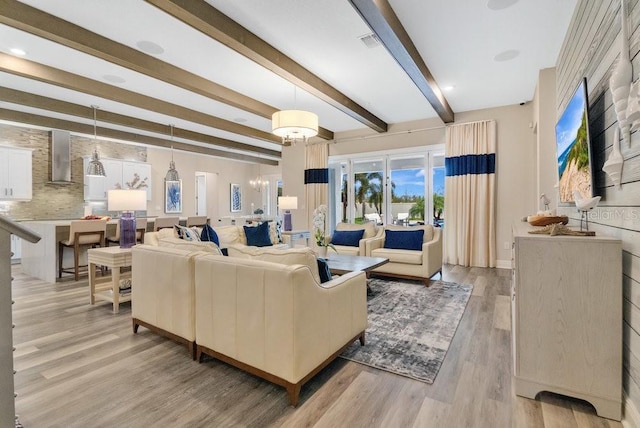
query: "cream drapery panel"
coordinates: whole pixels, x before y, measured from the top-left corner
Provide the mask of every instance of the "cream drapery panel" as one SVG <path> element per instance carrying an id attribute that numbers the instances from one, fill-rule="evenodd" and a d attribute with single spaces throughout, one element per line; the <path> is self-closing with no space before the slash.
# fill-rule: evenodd
<path id="1" fill-rule="evenodd" d="M 445 191 L 444 262 L 463 266 L 496 267 L 495 226 L 495 163 L 496 141 L 496 122 L 491 120 L 448 126 L 446 130 L 445 161 L 446 170 Z"/>
<path id="2" fill-rule="evenodd" d="M 320 143 L 308 144 L 305 149 L 305 175 L 304 179 L 306 199 L 307 223 L 308 225 L 313 236 L 313 212 L 319 205 L 323 204 L 327 205 L 328 197 L 328 143 L 322 142 Z M 328 234 L 329 230 L 324 233 Z"/>

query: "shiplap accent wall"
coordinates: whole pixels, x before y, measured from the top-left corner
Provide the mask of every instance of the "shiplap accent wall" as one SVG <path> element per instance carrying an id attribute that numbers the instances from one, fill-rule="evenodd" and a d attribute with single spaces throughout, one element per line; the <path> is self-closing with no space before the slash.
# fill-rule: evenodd
<path id="1" fill-rule="evenodd" d="M 625 160 L 622 177 L 622 187 L 616 187 L 602 171 L 602 166 L 611 150 L 617 120 L 609 88 L 609 79 L 618 59 L 621 46 L 621 13 L 620 0 L 579 0 L 556 66 L 557 112 L 559 116 L 582 78 L 586 76 L 589 94 L 590 114 L 590 129 L 595 167 L 595 186 L 602 199 L 599 205 L 589 216 L 590 228 L 598 233 L 620 238 L 623 242 L 624 334 L 624 361 L 623 380 L 627 413 L 637 414 L 640 407 L 640 132 L 633 132 L 630 146 L 621 141 L 621 150 Z M 638 0 L 626 0 L 627 4 L 630 52 L 636 82 L 640 71 L 640 5 Z M 559 212 L 570 216 L 575 224 L 579 220 L 579 216 L 574 206 L 560 206 Z"/>

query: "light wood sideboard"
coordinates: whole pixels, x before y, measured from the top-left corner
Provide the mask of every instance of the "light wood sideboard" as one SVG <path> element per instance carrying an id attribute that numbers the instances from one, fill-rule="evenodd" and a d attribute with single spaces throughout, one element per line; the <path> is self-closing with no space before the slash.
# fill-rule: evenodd
<path id="1" fill-rule="evenodd" d="M 585 400 L 594 406 L 599 416 L 621 420 L 622 385 L 622 245 L 620 240 L 604 236 L 584 237 L 528 234 L 532 227 L 525 223 L 514 225 L 512 296 L 512 331 L 514 388 L 517 395 L 533 398 L 541 391 L 549 391 Z"/>

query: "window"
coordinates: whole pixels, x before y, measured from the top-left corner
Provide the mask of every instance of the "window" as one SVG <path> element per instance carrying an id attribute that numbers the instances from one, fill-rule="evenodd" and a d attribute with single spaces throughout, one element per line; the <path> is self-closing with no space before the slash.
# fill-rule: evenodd
<path id="1" fill-rule="evenodd" d="M 442 145 L 406 150 L 389 151 L 379 154 L 373 153 L 334 157 L 329 158 L 330 182 L 329 197 L 332 222 L 330 227 L 335 228 L 335 223 L 339 221 L 355 223 L 374 221 L 379 224 L 396 224 L 408 226 L 415 224 L 432 223 L 441 227 L 444 223 L 444 149 Z"/>

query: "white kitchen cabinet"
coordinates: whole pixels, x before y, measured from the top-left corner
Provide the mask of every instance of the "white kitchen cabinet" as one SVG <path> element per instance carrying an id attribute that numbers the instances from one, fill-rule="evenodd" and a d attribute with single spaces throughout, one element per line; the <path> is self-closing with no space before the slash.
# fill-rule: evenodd
<path id="1" fill-rule="evenodd" d="M 86 201 L 96 201 L 107 200 L 107 194 L 108 190 L 116 189 L 119 185 L 122 189 L 127 189 L 127 183 L 132 181 L 136 172 L 143 179 L 147 177 L 148 188 L 144 189 L 147 191 L 147 199 L 151 200 L 151 165 L 143 162 L 125 161 L 116 159 L 102 158 L 101 161 L 105 169 L 106 177 L 91 177 L 84 174 L 84 196 Z M 91 158 L 86 156 L 83 160 L 84 171 L 86 171 Z"/>
<path id="2" fill-rule="evenodd" d="M 581 237 L 575 236 L 553 236 L 527 233 L 533 228 L 526 223 L 514 225 L 514 269 L 512 293 L 512 334 L 514 358 L 514 390 L 517 395 L 535 399 L 537 392 L 548 391 L 582 399 L 591 403 L 600 416 L 620 420 L 622 393 L 622 248 L 620 240 L 604 236 Z"/>
<path id="3" fill-rule="evenodd" d="M 0 147 L 0 200 L 32 200 L 32 151 L 28 149 Z"/>

